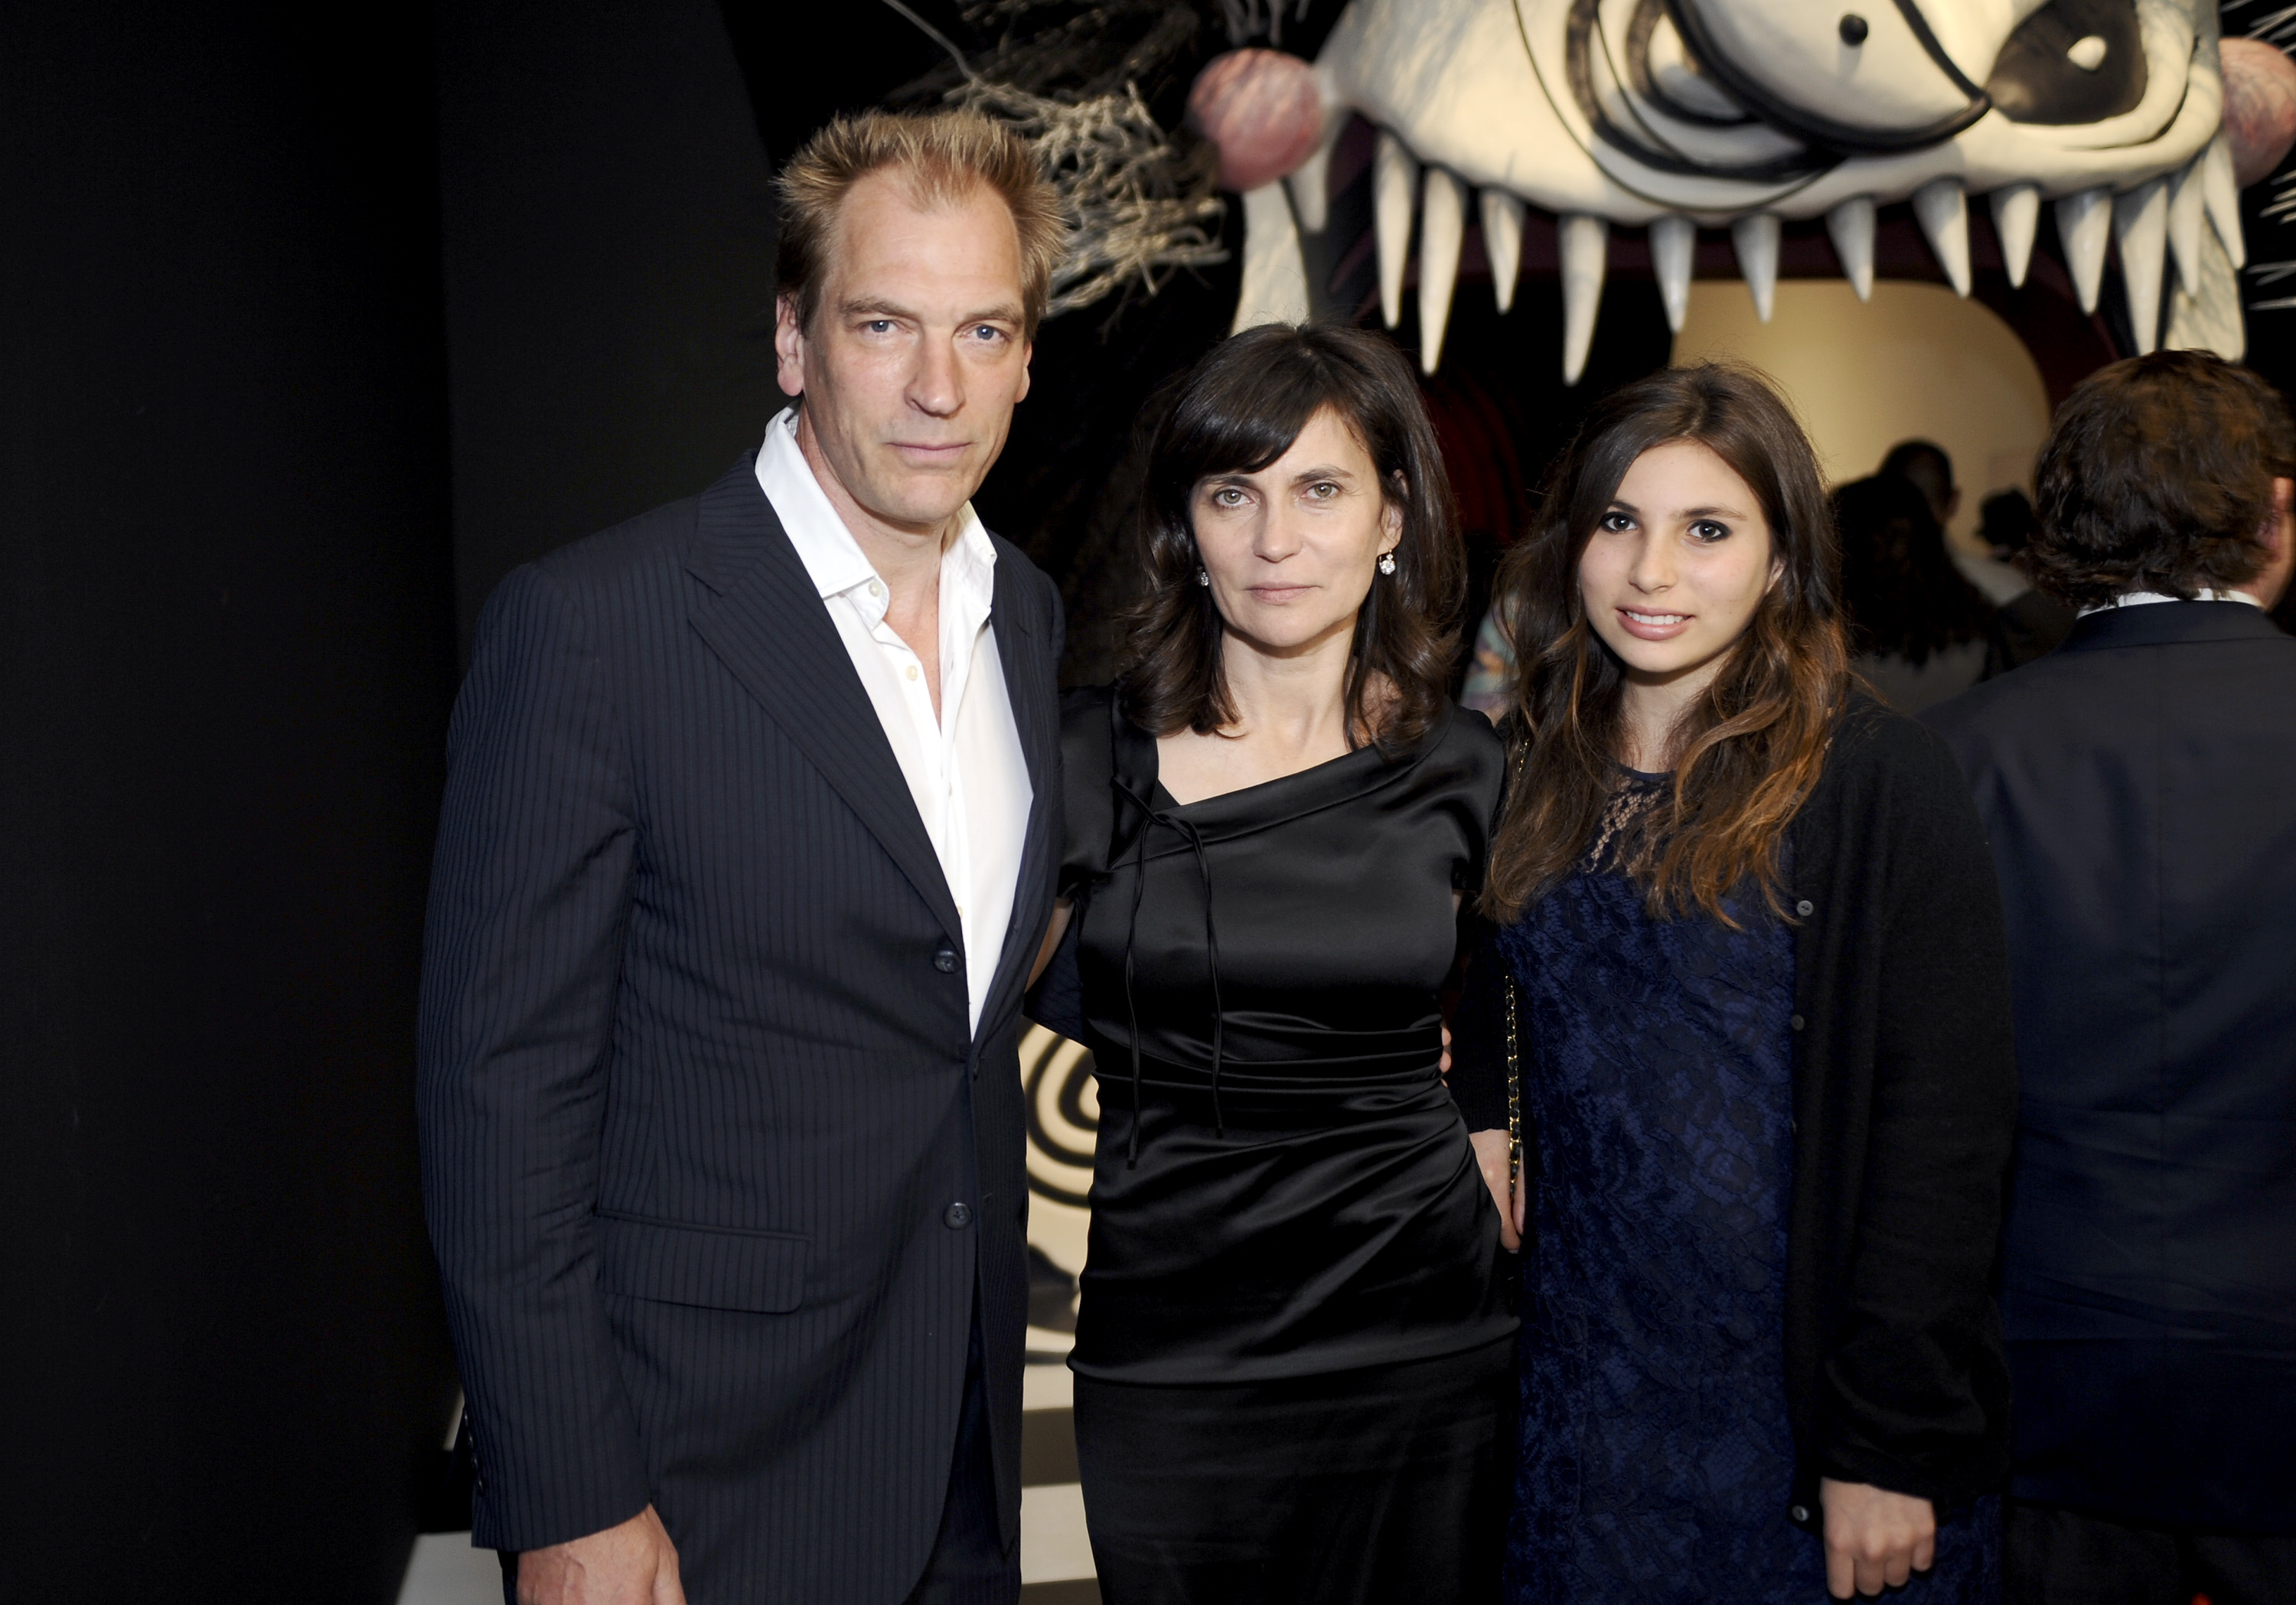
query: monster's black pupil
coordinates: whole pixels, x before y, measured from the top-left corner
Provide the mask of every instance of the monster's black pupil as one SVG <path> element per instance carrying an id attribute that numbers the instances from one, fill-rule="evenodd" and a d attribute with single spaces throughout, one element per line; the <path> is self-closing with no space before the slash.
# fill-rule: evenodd
<path id="1" fill-rule="evenodd" d="M 1861 15 L 1852 12 L 1842 15 L 1839 26 L 1839 34 L 1844 44 L 1853 46 L 1861 45 L 1869 34 L 1869 25 Z"/>

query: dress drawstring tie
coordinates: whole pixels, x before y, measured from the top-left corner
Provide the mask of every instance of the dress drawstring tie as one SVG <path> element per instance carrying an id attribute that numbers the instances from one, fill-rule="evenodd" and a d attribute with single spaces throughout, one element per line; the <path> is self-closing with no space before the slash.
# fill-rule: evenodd
<path id="1" fill-rule="evenodd" d="M 1220 988 L 1218 952 L 1210 864 L 1200 830 L 1191 822 L 1159 810 L 1117 780 L 1116 787 L 1145 817 L 1136 839 L 1134 856 L 1135 885 L 1123 961 L 1123 979 L 1129 1028 L 1134 1113 L 1128 1146 L 1127 1168 L 1136 1168 L 1143 1101 L 1143 1077 L 1141 1040 L 1134 984 L 1134 954 L 1138 916 L 1145 885 L 1145 848 L 1150 826 L 1160 824 L 1173 830 L 1187 841 L 1196 861 L 1203 889 L 1206 943 L 1212 1001 L 1210 1090 L 1216 1136 L 1226 1136 L 1219 1094 L 1224 1053 L 1224 1011 Z"/>

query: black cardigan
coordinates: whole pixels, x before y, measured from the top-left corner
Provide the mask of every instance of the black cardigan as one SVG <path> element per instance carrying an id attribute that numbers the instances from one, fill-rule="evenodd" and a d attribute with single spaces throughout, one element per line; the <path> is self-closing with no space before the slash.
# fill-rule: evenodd
<path id="1" fill-rule="evenodd" d="M 1794 1153 L 1784 1340 L 1787 1395 L 1799 1458 L 1790 1518 L 1814 1529 L 1821 1475 L 1958 1505 L 2000 1485 L 2007 1462 L 2007 1378 L 1992 1289 L 2016 1108 L 2004 921 L 1993 864 L 1965 782 L 1943 741 L 1922 726 L 1860 697 L 1839 725 L 1817 785 L 1789 827 L 1795 956 Z M 1472 1131 L 1506 1125 L 1503 970 L 1488 935 L 1478 946 L 1456 1017 L 1451 1085 Z M 1536 1073 L 1526 1039 L 1524 1073 Z"/>

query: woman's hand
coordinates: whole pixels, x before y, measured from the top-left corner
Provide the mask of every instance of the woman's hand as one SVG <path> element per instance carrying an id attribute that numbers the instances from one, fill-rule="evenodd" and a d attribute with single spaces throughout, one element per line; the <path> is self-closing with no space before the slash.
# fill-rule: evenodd
<path id="1" fill-rule="evenodd" d="M 1073 899 L 1063 898 L 1057 900 L 1037 954 L 1030 970 L 1028 985 L 1033 987 L 1049 965 L 1063 938 L 1072 913 Z"/>
<path id="2" fill-rule="evenodd" d="M 1500 1214 L 1502 1246 L 1511 1252 L 1521 1251 L 1523 1220 L 1523 1201 L 1510 1184 L 1510 1137 L 1505 1129 L 1492 1129 L 1471 1134 L 1471 1141 L 1481 1175 Z"/>
<path id="3" fill-rule="evenodd" d="M 1835 1599 L 1880 1594 L 1885 1586 L 1903 1586 L 1912 1572 L 1930 1570 L 1934 1560 L 1936 1521 L 1931 1502 L 1866 1485 L 1822 1478 L 1820 1491 L 1828 1592 Z"/>

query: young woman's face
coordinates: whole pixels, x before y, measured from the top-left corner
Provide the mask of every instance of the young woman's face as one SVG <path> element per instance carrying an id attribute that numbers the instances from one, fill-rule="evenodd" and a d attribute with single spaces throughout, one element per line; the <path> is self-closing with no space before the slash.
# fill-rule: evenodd
<path id="1" fill-rule="evenodd" d="M 1376 574 L 1376 561 L 1400 541 L 1402 513 L 1382 495 L 1375 463 L 1336 414 L 1327 409 L 1315 414 L 1283 455 L 1258 472 L 1212 475 L 1198 483 L 1190 501 L 1195 542 L 1218 607 L 1228 629 L 1266 651 L 1295 651 L 1351 628 Z"/>
<path id="2" fill-rule="evenodd" d="M 1578 572 L 1582 600 L 1592 627 L 1625 664 L 1630 680 L 1653 685 L 1677 684 L 1718 674 L 1727 651 L 1744 633 L 1781 567 L 1759 500 L 1739 475 L 1706 445 L 1677 439 L 1652 447 L 1635 459 L 1582 553 Z"/>

